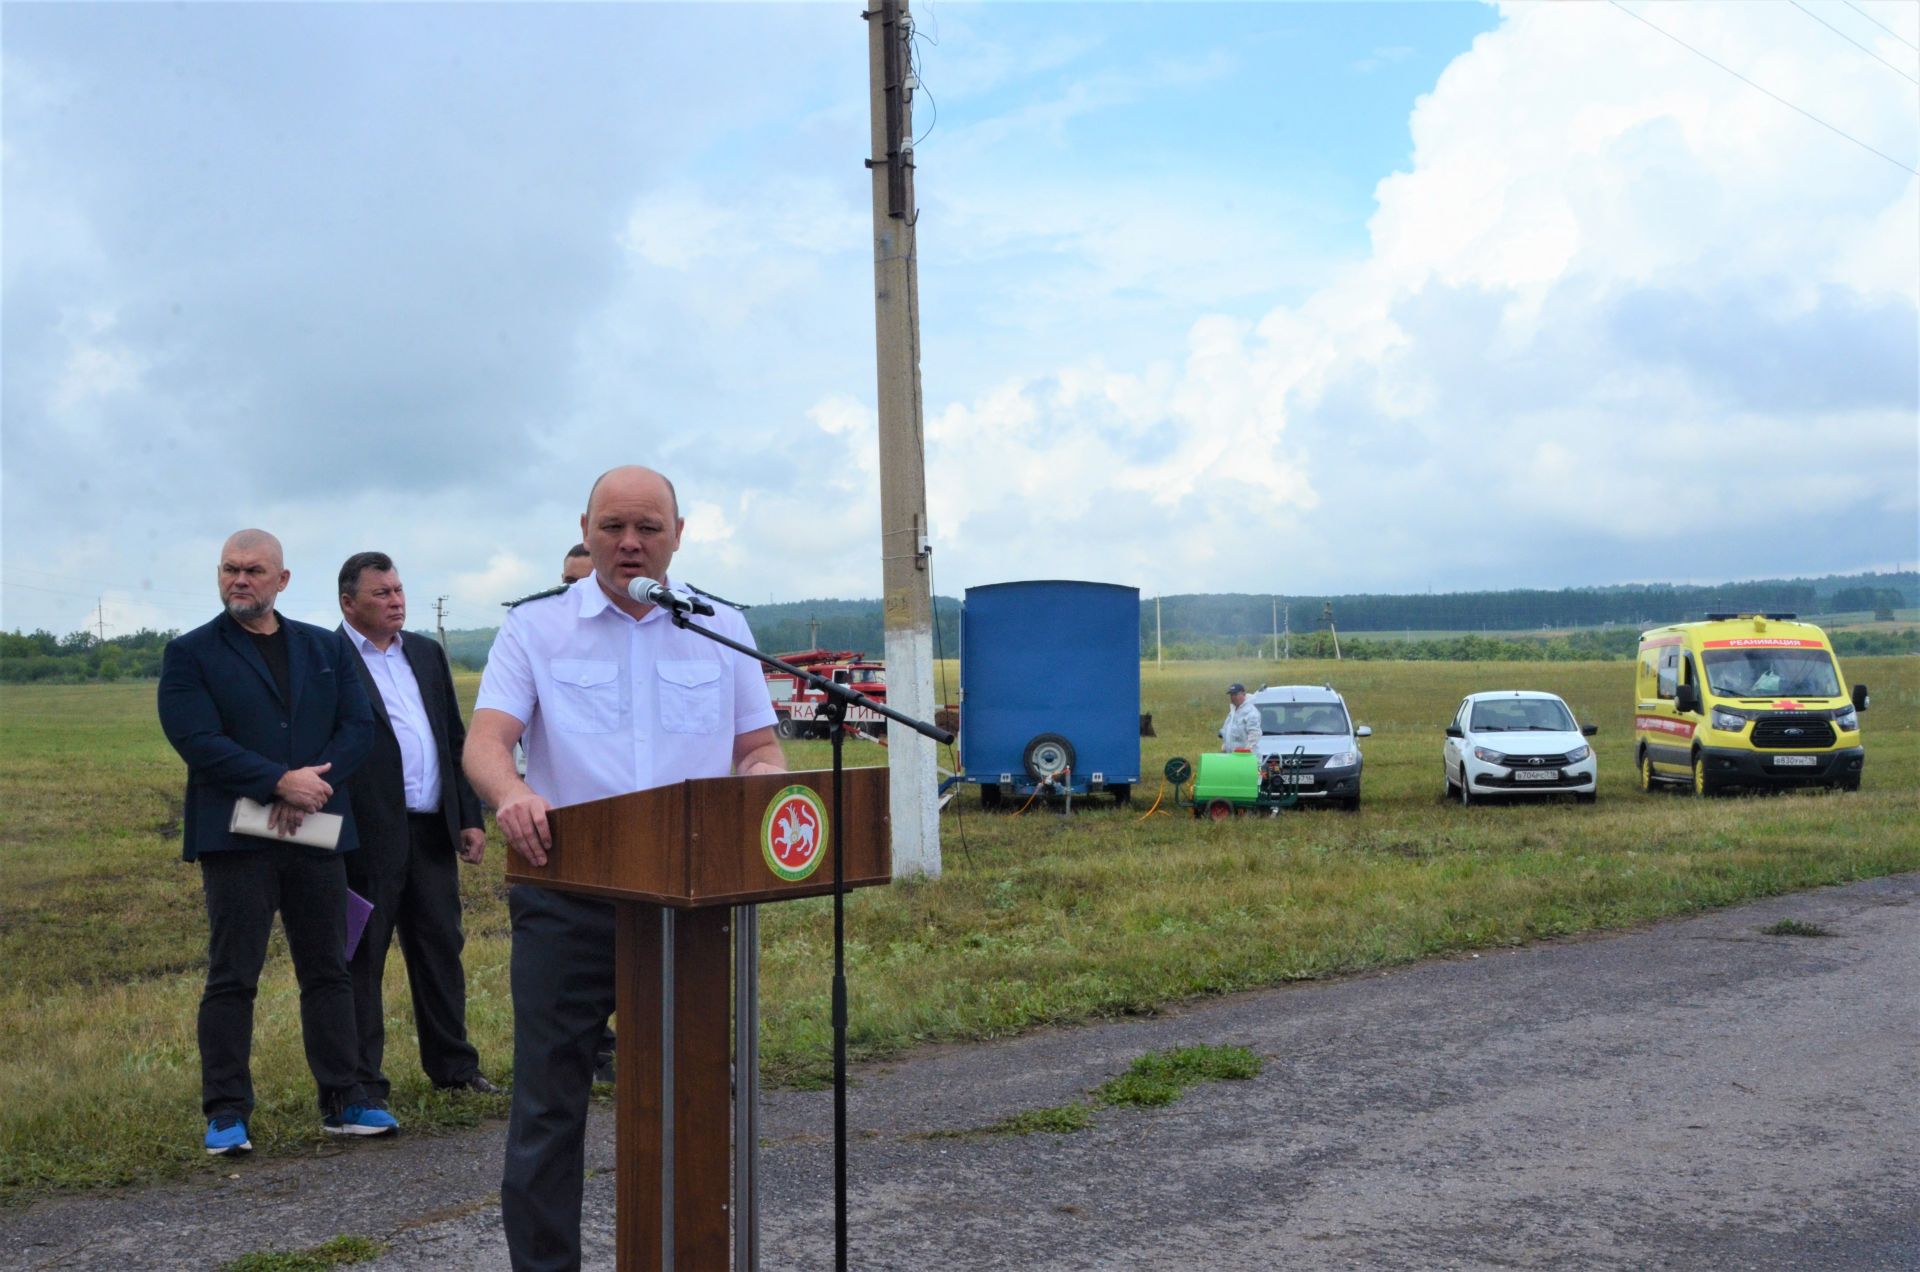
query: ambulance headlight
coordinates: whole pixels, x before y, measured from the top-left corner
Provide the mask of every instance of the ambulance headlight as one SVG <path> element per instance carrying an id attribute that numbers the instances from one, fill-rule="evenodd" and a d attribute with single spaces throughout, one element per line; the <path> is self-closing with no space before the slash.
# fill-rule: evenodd
<path id="1" fill-rule="evenodd" d="M 1711 713 L 1711 727 L 1716 730 L 1738 733 L 1744 730 L 1748 722 L 1745 717 L 1716 707 Z"/>
<path id="2" fill-rule="evenodd" d="M 1857 732 L 1859 728 L 1859 719 L 1855 708 L 1848 706 L 1835 719 L 1835 723 L 1838 729 L 1843 732 Z"/>

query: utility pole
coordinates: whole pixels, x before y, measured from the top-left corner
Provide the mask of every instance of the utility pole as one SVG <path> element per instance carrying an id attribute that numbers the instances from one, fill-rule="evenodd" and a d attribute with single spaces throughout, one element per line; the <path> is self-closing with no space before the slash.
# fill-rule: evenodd
<path id="1" fill-rule="evenodd" d="M 1272 609 L 1273 659 L 1279 660 L 1280 654 L 1278 623 L 1278 604 L 1277 597 L 1270 598 Z"/>
<path id="2" fill-rule="evenodd" d="M 98 597 L 97 606 L 97 615 L 98 637 L 100 643 L 104 645 L 104 595 Z"/>
<path id="3" fill-rule="evenodd" d="M 817 616 L 810 616 L 809 623 L 809 636 L 808 649 L 818 649 L 818 621 Z"/>
<path id="4" fill-rule="evenodd" d="M 1156 594 L 1155 603 L 1156 629 L 1156 659 L 1157 669 L 1164 670 L 1164 654 L 1161 617 L 1161 598 Z"/>
<path id="5" fill-rule="evenodd" d="M 1331 635 L 1335 652 L 1336 660 L 1341 660 L 1341 656 L 1334 619 L 1334 613 L 1332 603 L 1328 602 L 1323 605 L 1323 618 Z"/>
<path id="6" fill-rule="evenodd" d="M 443 595 L 435 599 L 436 626 L 439 642 L 442 646 L 444 652 L 447 648 L 447 640 L 444 626 L 445 608 L 445 603 L 449 598 Z"/>
<path id="7" fill-rule="evenodd" d="M 874 242 L 883 610 L 889 705 L 917 719 L 933 719 L 932 616 L 928 560 L 931 549 L 926 513 L 912 140 L 911 22 L 906 0 L 881 0 L 863 14 L 869 33 L 872 201 Z M 937 877 L 941 874 L 935 743 L 912 730 L 889 730 L 890 805 L 894 867 L 899 875 Z"/>
<path id="8" fill-rule="evenodd" d="M 1285 640 L 1283 658 L 1290 661 L 1290 604 L 1283 607 L 1284 640 Z"/>

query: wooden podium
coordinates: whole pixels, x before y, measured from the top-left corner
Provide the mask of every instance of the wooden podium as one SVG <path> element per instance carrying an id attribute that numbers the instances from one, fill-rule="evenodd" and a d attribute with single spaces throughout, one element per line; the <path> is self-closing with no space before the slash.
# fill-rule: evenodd
<path id="1" fill-rule="evenodd" d="M 881 767 L 844 770 L 842 824 L 831 825 L 832 773 L 816 771 L 698 780 L 552 810 L 552 850 L 541 868 L 510 853 L 506 880 L 596 896 L 616 902 L 616 1006 L 620 1037 L 616 1070 L 616 1250 L 619 1270 L 703 1272 L 730 1267 L 730 1250 L 752 1246 L 745 1232 L 729 1246 L 735 1219 L 746 1222 L 747 1198 L 730 1204 L 730 928 L 740 907 L 832 893 L 836 851 L 847 888 L 891 883 L 888 772 Z M 742 1069 L 757 1068 L 757 987 L 749 974 L 740 982 Z M 757 1071 L 738 1074 L 741 1093 L 757 1092 Z M 750 1158 L 758 1135 L 741 1133 L 736 1152 Z"/>

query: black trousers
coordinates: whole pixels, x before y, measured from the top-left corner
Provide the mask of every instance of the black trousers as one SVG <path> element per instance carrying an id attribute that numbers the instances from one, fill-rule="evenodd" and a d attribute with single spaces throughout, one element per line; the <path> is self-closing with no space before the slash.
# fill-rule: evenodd
<path id="1" fill-rule="evenodd" d="M 352 988 L 344 953 L 346 888 L 343 860 L 334 853 L 285 845 L 208 853 L 199 857 L 209 924 L 209 967 L 198 1015 L 204 1115 L 249 1118 L 255 1102 L 249 1067 L 254 1004 L 275 912 L 280 914 L 299 987 L 303 1040 L 321 1111 L 329 1114 L 366 1100 L 356 1076 L 357 1054 Z"/>
<path id="2" fill-rule="evenodd" d="M 443 820 L 438 814 L 408 814 L 409 847 L 404 864 L 370 878 L 350 869 L 348 877 L 374 907 L 351 964 L 359 1040 L 358 1078 L 370 1100 L 385 1103 L 392 1085 L 383 1071 L 385 1032 L 383 986 L 386 961 L 396 929 L 405 962 L 423 1071 L 431 1082 L 442 1087 L 465 1081 L 479 1073 L 478 1055 L 465 1034 L 465 986 L 458 863 Z"/>
<path id="3" fill-rule="evenodd" d="M 614 1003 L 614 924 L 612 903 L 522 885 L 513 888 L 509 900 L 512 923 L 511 979 L 515 1027 L 513 1094 L 501 1190 L 503 1218 L 513 1268 L 518 1272 L 569 1272 L 580 1267 L 585 1130 L 595 1054 Z"/>

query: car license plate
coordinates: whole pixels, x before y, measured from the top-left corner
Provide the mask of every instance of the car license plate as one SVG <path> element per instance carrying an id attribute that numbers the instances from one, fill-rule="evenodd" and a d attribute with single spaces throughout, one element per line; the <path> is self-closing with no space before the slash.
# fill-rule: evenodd
<path id="1" fill-rule="evenodd" d="M 1516 770 L 1513 775 L 1515 781 L 1548 781 L 1557 780 L 1561 774 L 1556 770 Z"/>
<path id="2" fill-rule="evenodd" d="M 1315 778 L 1309 774 L 1286 774 L 1286 780 L 1294 785 L 1307 786 L 1314 784 Z"/>
<path id="3" fill-rule="evenodd" d="M 1814 756 L 1790 755 L 1781 755 L 1773 757 L 1773 765 L 1783 767 L 1812 767 L 1818 765 L 1818 757 Z"/>

